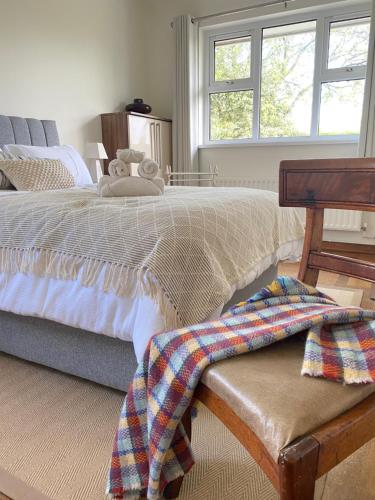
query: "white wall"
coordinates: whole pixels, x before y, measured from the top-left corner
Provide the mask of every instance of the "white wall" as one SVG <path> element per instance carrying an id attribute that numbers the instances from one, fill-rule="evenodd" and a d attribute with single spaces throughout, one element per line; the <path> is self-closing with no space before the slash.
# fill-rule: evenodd
<path id="1" fill-rule="evenodd" d="M 144 93 L 145 81 L 144 41 L 143 22 L 146 5 L 143 0 L 0 0 L 0 57 L 1 65 L 0 88 L 0 114 L 5 114 L 57 120 L 61 138 L 64 143 L 70 143 L 82 150 L 86 141 L 101 141 L 100 113 L 122 109 L 126 103 Z"/>

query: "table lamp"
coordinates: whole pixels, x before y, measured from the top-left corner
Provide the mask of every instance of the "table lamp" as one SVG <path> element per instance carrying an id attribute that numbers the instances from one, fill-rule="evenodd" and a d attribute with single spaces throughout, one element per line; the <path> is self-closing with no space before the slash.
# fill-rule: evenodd
<path id="1" fill-rule="evenodd" d="M 95 182 L 98 182 L 103 175 L 103 171 L 100 159 L 101 160 L 108 159 L 108 157 L 103 144 L 101 143 L 87 143 L 85 150 L 85 157 L 90 160 L 89 170 L 94 183 Z"/>

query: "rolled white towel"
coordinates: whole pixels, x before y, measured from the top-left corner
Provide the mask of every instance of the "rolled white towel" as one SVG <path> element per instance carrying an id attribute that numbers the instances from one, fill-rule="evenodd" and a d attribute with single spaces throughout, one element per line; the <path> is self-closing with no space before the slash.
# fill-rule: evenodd
<path id="1" fill-rule="evenodd" d="M 138 164 L 142 162 L 145 157 L 145 153 L 143 152 L 131 149 L 125 149 L 121 150 L 117 150 L 117 155 L 116 153 L 117 158 L 121 160 L 125 163 L 136 163 Z"/>
<path id="2" fill-rule="evenodd" d="M 108 166 L 108 172 L 110 176 L 116 176 L 116 168 L 119 161 L 118 159 L 111 160 Z"/>
<path id="3" fill-rule="evenodd" d="M 104 187 L 105 186 L 110 183 L 113 182 L 114 178 L 108 175 L 105 175 L 101 177 L 98 183 L 97 188 L 98 194 L 101 194 L 101 192 Z"/>
<path id="4" fill-rule="evenodd" d="M 156 178 L 151 179 L 151 183 L 152 182 L 159 188 L 162 193 L 164 193 L 165 185 L 165 180 L 159 177 L 154 177 Z"/>
<path id="5" fill-rule="evenodd" d="M 98 184 L 98 194 L 103 197 L 109 197 L 150 196 L 159 196 L 163 194 L 162 192 L 156 184 L 150 180 L 139 177 L 114 178 L 107 175 L 108 179 Z"/>
<path id="6" fill-rule="evenodd" d="M 154 161 L 150 159 L 144 159 L 138 166 L 138 172 L 139 176 L 148 179 L 153 179 L 158 176 L 159 169 L 159 165 Z"/>
<path id="7" fill-rule="evenodd" d="M 130 165 L 125 163 L 121 160 L 117 159 L 115 159 L 110 162 L 108 167 L 109 175 L 113 177 L 127 177 L 131 175 L 131 170 Z"/>

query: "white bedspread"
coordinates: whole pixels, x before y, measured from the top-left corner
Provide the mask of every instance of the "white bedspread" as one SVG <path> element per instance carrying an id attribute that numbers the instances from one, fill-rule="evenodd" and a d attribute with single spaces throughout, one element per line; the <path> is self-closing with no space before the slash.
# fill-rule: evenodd
<path id="1" fill-rule="evenodd" d="M 141 356 L 150 337 L 155 333 L 166 329 L 166 321 L 156 301 L 149 296 L 142 294 L 132 297 L 108 291 L 104 292 L 104 285 L 106 270 L 104 266 L 99 276 L 92 286 L 83 286 L 79 276 L 74 280 L 53 278 L 20 273 L 0 273 L 0 309 L 18 314 L 40 317 L 53 320 L 64 324 L 98 333 L 120 338 L 127 341 L 133 341 L 137 358 Z M 256 263 L 241 281 L 233 287 L 232 294 L 238 288 L 246 286 L 252 282 L 272 264 L 287 258 L 296 258 L 300 256 L 302 244 L 301 233 L 296 235 L 295 224 L 291 235 L 282 239 L 286 241 Z M 219 316 L 224 303 L 222 303 L 205 319 L 213 319 Z M 12 196 L 19 194 L 15 192 Z"/>

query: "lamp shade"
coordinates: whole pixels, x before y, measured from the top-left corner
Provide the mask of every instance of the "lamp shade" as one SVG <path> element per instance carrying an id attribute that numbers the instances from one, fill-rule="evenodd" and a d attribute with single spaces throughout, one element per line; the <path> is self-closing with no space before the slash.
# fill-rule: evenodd
<path id="1" fill-rule="evenodd" d="M 103 144 L 101 143 L 87 143 L 85 149 L 85 157 L 89 159 L 108 159 L 108 157 Z"/>

